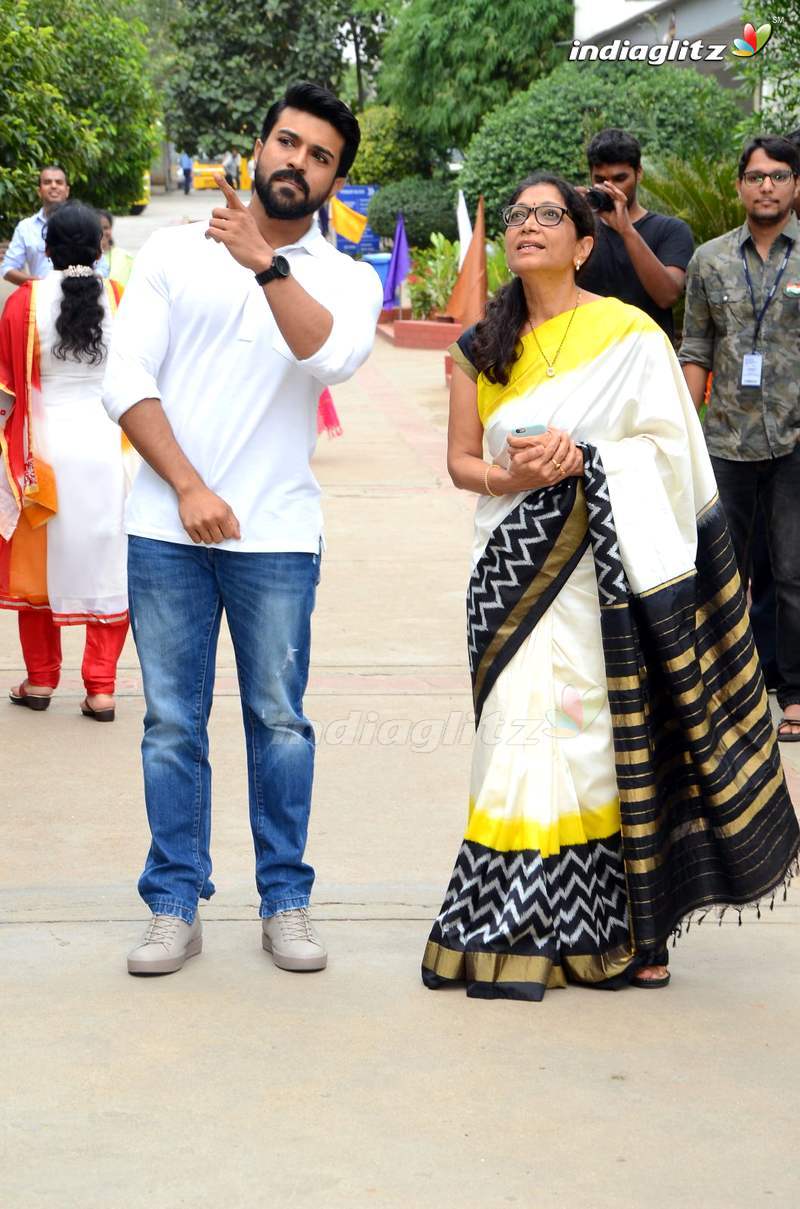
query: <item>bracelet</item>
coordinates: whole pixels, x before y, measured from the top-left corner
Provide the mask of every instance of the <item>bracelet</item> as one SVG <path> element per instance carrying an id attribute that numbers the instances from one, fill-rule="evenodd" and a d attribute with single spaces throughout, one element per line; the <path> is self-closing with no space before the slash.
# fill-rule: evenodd
<path id="1" fill-rule="evenodd" d="M 484 478 L 485 493 L 494 498 L 499 498 L 498 494 L 492 491 L 489 481 L 489 472 L 495 467 L 495 463 L 489 463 L 486 467 Z"/>

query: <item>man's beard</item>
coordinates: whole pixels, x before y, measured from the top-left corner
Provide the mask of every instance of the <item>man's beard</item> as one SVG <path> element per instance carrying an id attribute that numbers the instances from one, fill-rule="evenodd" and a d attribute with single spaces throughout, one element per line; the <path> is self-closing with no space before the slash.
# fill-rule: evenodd
<path id="1" fill-rule="evenodd" d="M 314 213 L 324 201 L 324 197 L 312 197 L 305 179 L 298 173 L 290 169 L 276 171 L 266 180 L 257 165 L 255 176 L 255 190 L 268 217 L 281 220 L 293 220 L 306 217 Z M 281 181 L 288 181 L 297 185 L 301 191 L 302 196 L 298 196 L 296 192 L 287 188 L 281 189 Z"/>
<path id="2" fill-rule="evenodd" d="M 750 223 L 754 225 L 770 227 L 786 221 L 793 208 L 791 200 L 784 208 L 768 214 L 753 212 L 748 214 L 748 219 Z"/>

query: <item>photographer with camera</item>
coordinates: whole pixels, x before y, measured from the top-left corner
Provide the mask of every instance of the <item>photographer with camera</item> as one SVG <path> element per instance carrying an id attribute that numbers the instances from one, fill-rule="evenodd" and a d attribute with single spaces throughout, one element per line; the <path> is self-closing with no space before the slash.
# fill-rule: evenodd
<path id="1" fill-rule="evenodd" d="M 595 248 L 576 280 L 581 288 L 605 296 L 611 296 L 638 307 L 652 317 L 673 341 L 674 335 L 672 307 L 683 292 L 687 267 L 693 252 L 693 237 L 687 224 L 681 220 L 646 210 L 637 200 L 637 187 L 642 175 L 640 144 L 633 136 L 620 129 L 608 128 L 596 134 L 586 148 L 592 186 L 583 192 L 598 219 Z"/>

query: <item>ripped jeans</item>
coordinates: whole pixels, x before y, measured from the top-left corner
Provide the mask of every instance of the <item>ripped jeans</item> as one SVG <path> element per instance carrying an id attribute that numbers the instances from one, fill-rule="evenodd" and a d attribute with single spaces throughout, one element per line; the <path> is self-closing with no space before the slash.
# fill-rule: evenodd
<path id="1" fill-rule="evenodd" d="M 131 625 L 142 669 L 146 709 L 142 747 L 146 805 L 152 841 L 138 891 L 153 913 L 175 915 L 191 923 L 200 898 L 211 898 L 211 775 L 207 729 L 213 696 L 217 639 L 224 609 L 234 647 L 246 742 L 250 815 L 262 916 L 308 904 L 315 872 L 303 859 L 308 829 L 314 764 L 314 732 L 302 709 L 310 656 L 310 625 L 320 568 L 320 555 L 305 553 L 245 553 L 130 536 L 128 569 Z"/>

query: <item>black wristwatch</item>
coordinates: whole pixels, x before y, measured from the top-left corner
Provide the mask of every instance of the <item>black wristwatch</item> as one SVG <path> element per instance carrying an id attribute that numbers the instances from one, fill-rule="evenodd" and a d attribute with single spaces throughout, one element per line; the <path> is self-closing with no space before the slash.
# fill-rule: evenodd
<path id="1" fill-rule="evenodd" d="M 280 254 L 276 254 L 273 258 L 271 265 L 266 269 L 255 274 L 255 279 L 258 285 L 262 286 L 274 280 L 281 278 L 287 278 L 290 274 L 290 265 L 288 260 Z"/>

